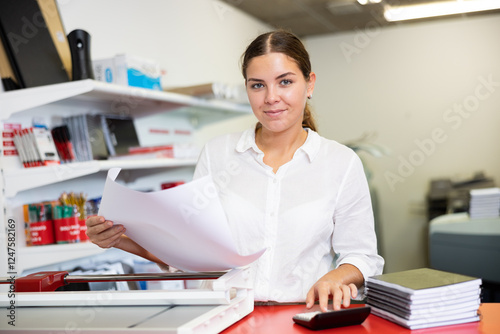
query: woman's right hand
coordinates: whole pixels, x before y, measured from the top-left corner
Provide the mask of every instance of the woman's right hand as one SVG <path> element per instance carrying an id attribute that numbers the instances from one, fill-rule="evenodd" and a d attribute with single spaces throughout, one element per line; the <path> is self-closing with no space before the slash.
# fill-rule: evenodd
<path id="1" fill-rule="evenodd" d="M 106 248 L 117 247 L 120 242 L 125 231 L 124 225 L 116 225 L 111 221 L 105 220 L 105 218 L 101 216 L 92 216 L 86 220 L 87 231 L 86 233 L 89 238 L 91 242 L 97 245 L 102 248 Z"/>

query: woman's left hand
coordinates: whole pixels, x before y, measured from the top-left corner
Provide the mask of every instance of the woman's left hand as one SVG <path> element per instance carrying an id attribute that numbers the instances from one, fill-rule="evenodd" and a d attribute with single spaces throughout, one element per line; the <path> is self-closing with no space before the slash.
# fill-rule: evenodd
<path id="1" fill-rule="evenodd" d="M 327 311 L 330 296 L 332 297 L 334 310 L 339 310 L 341 306 L 348 307 L 350 304 L 351 298 L 356 298 L 358 293 L 357 285 L 360 286 L 363 284 L 363 277 L 357 268 L 351 265 L 345 264 L 336 269 L 329 272 L 322 277 L 312 286 L 307 295 L 306 300 L 306 307 L 311 308 L 314 304 L 315 300 L 319 300 L 320 309 L 324 312 Z"/>

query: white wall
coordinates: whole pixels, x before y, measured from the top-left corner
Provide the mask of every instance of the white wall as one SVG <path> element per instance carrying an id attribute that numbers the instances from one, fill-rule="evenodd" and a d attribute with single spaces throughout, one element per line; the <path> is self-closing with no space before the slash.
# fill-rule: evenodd
<path id="1" fill-rule="evenodd" d="M 157 61 L 167 72 L 164 86 L 179 86 L 218 81 L 226 83 L 239 83 L 243 81 L 239 68 L 239 59 L 247 44 L 258 34 L 267 30 L 265 25 L 238 10 L 219 1 L 209 0 L 86 0 L 57 0 L 65 29 L 67 33 L 75 29 L 85 29 L 91 36 L 91 54 L 93 59 L 107 58 L 123 52 Z"/>
<path id="2" fill-rule="evenodd" d="M 481 169 L 500 182 L 500 150 L 495 149 L 500 140 L 500 86 L 494 83 L 488 92 L 478 78 L 500 82 L 500 45 L 497 34 L 500 29 L 500 15 L 422 23 L 380 29 L 375 18 L 369 26 L 352 33 L 305 38 L 318 78 L 313 103 L 319 123 L 320 134 L 344 142 L 360 137 L 364 132 L 377 132 L 376 142 L 389 146 L 393 154 L 384 158 L 363 157 L 374 173 L 373 184 L 378 188 L 381 212 L 383 251 L 387 261 L 386 272 L 427 265 L 425 197 L 430 179 L 441 177 L 462 177 Z M 239 58 L 245 47 L 257 34 L 267 30 L 266 26 L 222 2 L 209 0 L 105 0 L 58 0 L 66 32 L 79 28 L 88 31 L 92 37 L 91 51 L 93 59 L 111 57 L 118 53 L 128 53 L 157 60 L 167 72 L 165 86 L 180 86 L 216 81 L 231 83 L 242 83 L 239 67 Z M 253 115 L 206 127 L 199 136 L 203 140 L 221 132 L 236 131 L 254 122 Z M 452 112 L 455 104 L 463 105 L 464 117 Z M 408 169 L 401 168 L 401 160 L 411 161 Z M 393 184 L 386 180 L 386 175 L 392 176 Z M 421 148 L 414 141 L 428 144 Z M 433 131 L 439 134 L 432 137 Z"/>
<path id="3" fill-rule="evenodd" d="M 236 8 L 215 0 L 104 0 L 58 0 L 59 9 L 67 34 L 76 28 L 86 30 L 91 36 L 91 59 L 108 58 L 120 53 L 125 53 L 157 61 L 166 72 L 162 82 L 165 87 L 186 86 L 214 82 L 229 84 L 243 84 L 243 79 L 240 69 L 240 58 L 247 44 L 259 34 L 270 28 Z M 241 130 L 256 122 L 253 114 L 236 118 L 202 128 L 196 135 L 195 141 L 199 143 L 221 133 Z"/>
<path id="4" fill-rule="evenodd" d="M 444 177 L 461 178 L 481 170 L 500 183 L 500 71 L 499 14 L 481 17 L 452 19 L 427 23 L 416 23 L 383 29 L 379 27 L 375 18 L 368 26 L 351 33 L 306 38 L 306 42 L 317 78 L 313 101 L 321 135 L 344 143 L 370 132 L 377 133 L 376 143 L 385 145 L 392 150 L 392 156 L 381 158 L 363 156 L 374 174 L 373 182 L 379 194 L 383 247 L 387 272 L 419 267 L 427 265 L 425 199 L 430 179 Z M 462 115 L 457 112 L 458 108 L 462 108 Z M 483 81 L 492 82 L 485 86 Z"/>

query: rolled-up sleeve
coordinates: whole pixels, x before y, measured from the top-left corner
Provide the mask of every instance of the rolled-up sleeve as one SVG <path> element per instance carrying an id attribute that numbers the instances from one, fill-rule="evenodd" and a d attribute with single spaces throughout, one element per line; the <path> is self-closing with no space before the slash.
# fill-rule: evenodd
<path id="1" fill-rule="evenodd" d="M 345 264 L 351 264 L 358 268 L 362 274 L 365 280 L 371 276 L 381 274 L 384 266 L 384 259 L 378 255 L 377 248 L 377 241 L 374 226 L 374 219 L 369 189 L 361 160 L 357 155 L 354 155 L 350 162 L 349 167 L 346 172 L 338 193 L 337 205 L 333 216 L 334 230 L 332 238 L 332 247 L 336 255 L 336 267 Z"/>

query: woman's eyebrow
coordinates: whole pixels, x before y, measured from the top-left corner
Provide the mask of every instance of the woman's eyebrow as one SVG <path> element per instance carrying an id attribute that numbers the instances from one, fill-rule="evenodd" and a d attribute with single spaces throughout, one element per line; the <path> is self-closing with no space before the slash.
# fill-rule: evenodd
<path id="1" fill-rule="evenodd" d="M 248 78 L 247 81 L 253 81 L 262 82 L 265 80 L 254 78 Z"/>
<path id="2" fill-rule="evenodd" d="M 289 75 L 297 75 L 293 72 L 286 72 L 276 77 L 275 80 L 277 80 L 285 77 Z M 247 81 L 252 81 L 261 82 L 265 81 L 263 79 L 253 78 L 248 78 Z"/>
<path id="3" fill-rule="evenodd" d="M 291 72 L 288 72 L 284 73 L 280 75 L 277 77 L 276 76 L 276 80 L 279 79 L 280 79 L 289 75 L 295 75 L 295 73 Z"/>

